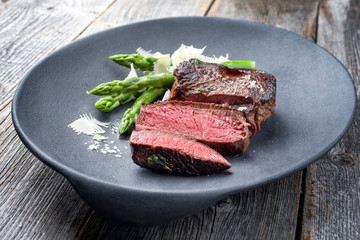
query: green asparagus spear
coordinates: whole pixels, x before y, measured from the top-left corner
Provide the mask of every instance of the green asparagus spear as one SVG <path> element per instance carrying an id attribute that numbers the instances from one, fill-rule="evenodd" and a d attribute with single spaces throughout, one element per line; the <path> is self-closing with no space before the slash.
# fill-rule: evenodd
<path id="1" fill-rule="evenodd" d="M 229 68 L 242 68 L 251 69 L 255 70 L 256 66 L 256 62 L 254 61 L 225 61 L 227 62 L 222 62 L 221 65 L 227 66 Z"/>
<path id="2" fill-rule="evenodd" d="M 140 111 L 141 105 L 143 103 L 147 103 L 147 104 L 151 103 L 164 94 L 166 90 L 166 88 L 150 88 L 143 92 L 141 96 L 139 96 L 131 107 L 125 111 L 123 118 L 120 120 L 119 125 L 119 130 L 120 134 L 122 134 L 128 131 L 133 127 L 138 116 Z"/>
<path id="3" fill-rule="evenodd" d="M 140 77 L 136 77 L 120 81 L 121 80 L 114 80 L 114 81 L 101 84 L 89 92 L 90 94 L 99 95 L 108 95 L 119 94 L 131 90 L 136 90 L 138 91 L 142 89 L 151 87 L 162 88 L 170 88 L 174 82 L 174 75 L 167 73 L 163 73 L 159 74 L 150 74 Z"/>
<path id="4" fill-rule="evenodd" d="M 146 57 L 146 58 L 138 54 L 120 54 L 109 57 L 109 58 L 113 60 L 119 64 L 130 68 L 131 63 L 135 64 L 133 65 L 135 69 L 139 69 L 145 71 L 153 71 L 154 64 L 158 59 L 154 57 Z M 227 61 L 219 64 L 226 66 L 230 68 L 240 68 L 255 69 L 256 65 L 256 61 Z"/>
<path id="5" fill-rule="evenodd" d="M 127 92 L 126 92 L 109 96 L 102 98 L 95 103 L 95 107 L 100 111 L 105 112 L 109 112 L 113 110 L 114 108 L 118 106 L 126 103 L 136 98 L 136 96 L 138 92 L 137 90 L 132 90 Z"/>
<path id="6" fill-rule="evenodd" d="M 154 61 L 155 63 L 158 59 L 154 57 L 145 57 L 141 55 L 137 54 L 119 54 L 108 57 L 110 58 L 110 59 L 123 66 L 129 67 L 130 69 L 131 63 L 133 63 L 135 68 L 144 71 L 153 71 L 154 65 Z"/>

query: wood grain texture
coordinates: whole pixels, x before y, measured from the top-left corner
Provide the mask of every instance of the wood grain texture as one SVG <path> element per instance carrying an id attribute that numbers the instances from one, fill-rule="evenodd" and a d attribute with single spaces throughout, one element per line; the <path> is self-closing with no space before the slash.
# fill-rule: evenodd
<path id="1" fill-rule="evenodd" d="M 141 0 L 137 1 L 125 0 L 123 1 L 117 1 L 107 10 L 105 14 L 101 15 L 94 23 L 90 25 L 82 35 L 83 36 L 101 30 L 117 26 L 135 22 L 161 18 L 183 16 L 204 16 L 212 1 L 210 0 L 184 0 L 180 1 L 170 0 L 161 0 L 157 1 L 151 0 Z"/>
<path id="2" fill-rule="evenodd" d="M 328 152 L 328 154 L 309 168 L 306 174 L 306 185 L 305 194 L 302 239 L 360 239 L 360 140 L 360 125 L 359 127 L 360 117 L 359 101 L 358 99 L 358 107 L 354 122 L 347 133 L 335 147 Z M 333 0 L 322 2 L 319 9 L 318 41 L 317 43 L 331 52 L 347 67 L 357 87 L 357 95 L 359 99 L 360 69 L 360 1 L 338 1 Z"/>
<path id="3" fill-rule="evenodd" d="M 359 87 L 359 12 L 360 0 L 332 1 L 309 1 L 252 0 L 238 1 L 234 0 L 178 1 L 153 0 L 133 1 L 128 0 L 116 1 L 15 1 L 0 1 L 0 182 L 0 239 L 204 239 L 294 239 L 297 230 L 303 239 L 359 239 L 360 229 L 359 192 L 360 188 L 359 167 L 359 110 L 355 122 L 339 144 L 318 162 L 310 166 L 305 172 L 304 210 L 301 217 L 303 226 L 297 223 L 302 180 L 302 171 L 281 180 L 262 187 L 229 196 L 199 213 L 163 226 L 147 228 L 137 228 L 111 222 L 90 209 L 78 196 L 67 181 L 60 175 L 39 162 L 23 145 L 17 136 L 12 125 L 10 109 L 12 97 L 19 81 L 35 63 L 56 49 L 75 39 L 103 29 L 128 23 L 149 19 L 174 16 L 215 16 L 244 19 L 270 24 L 290 30 L 318 43 L 333 53 L 344 63 Z"/>
<path id="4" fill-rule="evenodd" d="M 0 4 L 1 19 L 0 26 L 0 73 L 1 81 L 0 90 L 1 100 L 0 110 L 9 104 L 18 82 L 31 67 L 45 56 L 61 46 L 73 40 L 110 4 L 110 0 L 100 2 L 94 1 L 55 1 L 43 1 L 39 2 L 33 1 L 12 1 Z"/>
<path id="5" fill-rule="evenodd" d="M 16 134 L 11 119 L 11 101 L 17 85 L 26 72 L 41 59 L 56 49 L 73 40 L 102 12 L 106 9 L 111 1 L 76 1 L 1 1 L 0 6 L 0 99 L 0 226 L 0 239 L 51 239 L 60 236 L 64 239 L 73 237 L 87 212 L 88 208 L 78 196 L 70 185 L 62 176 L 48 168 L 34 157 L 24 146 Z"/>
<path id="6" fill-rule="evenodd" d="M 318 3 L 317 1 L 309 0 L 300 1 L 296 0 L 283 1 L 275 0 L 251 0 L 244 1 L 232 0 L 216 0 L 213 5 L 208 14 L 208 16 L 217 16 L 240 19 L 257 22 L 268 24 L 288 30 L 314 41 L 316 32 L 316 23 Z"/>
<path id="7" fill-rule="evenodd" d="M 78 236 L 79 239 L 195 239 L 291 239 L 295 238 L 302 179 L 301 171 L 289 177 L 266 186 L 230 196 L 196 214 L 167 225 L 149 228 L 137 228 L 115 223 L 105 219 L 96 213 L 92 212 Z M 273 11 L 265 10 L 268 1 L 264 1 L 259 5 L 250 0 L 234 6 L 234 1 L 216 1 L 206 15 L 210 16 L 238 18 L 283 26 L 287 29 L 294 31 L 310 39 L 315 36 L 316 28 L 317 3 L 310 2 L 304 7 L 301 2 L 290 1 L 285 7 L 283 1 L 271 1 L 270 6 Z M 96 26 L 98 22 L 106 22 L 102 18 L 111 19 L 106 11 L 92 26 Z M 109 13 L 118 12 L 115 4 L 109 9 Z M 127 16 L 127 18 L 138 18 L 141 13 L 134 16 Z M 306 24 L 299 24 L 299 17 Z M 275 9 L 283 9 L 275 14 Z M 290 9 L 292 14 L 287 14 Z"/>

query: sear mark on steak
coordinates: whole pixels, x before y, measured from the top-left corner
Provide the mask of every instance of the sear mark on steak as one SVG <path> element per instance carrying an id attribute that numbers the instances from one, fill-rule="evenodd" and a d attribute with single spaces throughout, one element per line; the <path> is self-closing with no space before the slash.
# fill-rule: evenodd
<path id="1" fill-rule="evenodd" d="M 248 121 L 251 125 L 250 129 L 253 136 L 259 130 L 262 123 L 268 120 L 273 113 L 275 108 L 276 80 L 272 75 L 260 70 L 242 69 L 232 69 L 218 64 L 206 63 L 192 59 L 189 61 L 184 61 L 174 70 L 175 80 L 170 95 L 169 100 L 189 101 L 214 103 L 228 105 L 235 109 L 244 113 Z"/>
<path id="2" fill-rule="evenodd" d="M 168 101 L 166 102 L 160 102 L 152 104 L 143 104 L 139 115 L 136 122 L 136 130 L 155 130 L 184 135 L 206 144 L 220 153 L 226 155 L 233 155 L 245 152 L 249 144 L 250 133 L 248 128 L 250 124 L 246 122 L 246 118 L 231 108 L 217 104 L 182 101 Z"/>
<path id="3" fill-rule="evenodd" d="M 208 175 L 221 172 L 231 167 L 231 164 L 222 156 L 217 152 L 209 147 L 190 138 L 185 136 L 158 131 L 146 130 L 139 131 L 133 131 L 130 139 L 130 143 L 132 154 L 132 158 L 135 163 L 142 167 L 150 169 L 154 171 L 165 173 L 170 173 L 180 175 Z"/>

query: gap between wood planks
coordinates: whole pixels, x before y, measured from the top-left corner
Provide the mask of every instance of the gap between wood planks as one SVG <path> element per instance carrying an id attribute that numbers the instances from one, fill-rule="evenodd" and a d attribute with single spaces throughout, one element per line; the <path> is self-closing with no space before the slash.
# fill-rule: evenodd
<path id="1" fill-rule="evenodd" d="M 113 5 L 116 1 L 117 0 L 113 0 L 104 10 L 85 27 L 73 40 L 74 41 L 78 39 L 92 24 L 102 17 L 105 12 L 113 6 Z"/>
<path id="2" fill-rule="evenodd" d="M 296 240 L 300 240 L 304 238 L 304 236 L 302 236 L 303 230 L 303 223 L 305 202 L 306 186 L 307 168 L 305 168 L 302 173 L 300 196 L 298 208 L 297 222 L 296 227 L 295 234 L 295 238 Z M 317 7 L 317 10 L 316 15 L 314 36 L 312 38 L 315 44 L 316 43 L 317 43 L 318 34 L 319 18 L 320 6 L 320 2 Z"/>
<path id="3" fill-rule="evenodd" d="M 211 0 L 213 1 L 209 4 L 208 8 L 205 13 L 204 16 L 207 16 L 215 1 L 216 0 Z"/>
<path id="4" fill-rule="evenodd" d="M 297 221 L 295 233 L 295 238 L 296 240 L 300 240 L 302 236 L 301 237 L 302 231 L 302 226 L 304 210 L 304 206 L 306 187 L 306 181 L 307 169 L 305 168 L 302 173 L 301 185 L 300 190 L 300 196 L 298 208 Z"/>

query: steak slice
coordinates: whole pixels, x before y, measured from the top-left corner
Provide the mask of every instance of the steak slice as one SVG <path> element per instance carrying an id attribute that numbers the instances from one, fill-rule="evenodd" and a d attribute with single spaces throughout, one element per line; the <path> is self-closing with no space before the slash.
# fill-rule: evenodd
<path id="1" fill-rule="evenodd" d="M 251 125 L 250 130 L 252 135 L 256 135 L 254 134 L 261 129 L 261 124 L 267 121 L 271 116 L 274 113 L 276 104 L 275 103 L 276 98 L 275 97 L 273 98 L 267 102 L 259 106 L 255 107 L 249 104 L 246 105 L 244 104 L 240 106 L 234 105 L 233 106 L 229 105 L 229 107 L 233 108 L 243 113 L 247 120 Z"/>
<path id="2" fill-rule="evenodd" d="M 249 142 L 250 133 L 248 128 L 250 124 L 246 122 L 246 119 L 236 111 L 228 107 L 216 104 L 182 101 L 169 101 L 165 102 L 159 102 L 152 104 L 143 104 L 139 115 L 136 122 L 136 130 L 156 130 L 179 134 L 189 137 L 206 144 L 220 153 L 227 155 L 232 155 L 245 152 L 248 146 Z"/>
<path id="3" fill-rule="evenodd" d="M 270 74 L 263 71 L 247 69 L 231 69 L 222 65 L 210 63 L 204 63 L 198 60 L 191 59 L 190 61 L 184 61 L 174 70 L 175 80 L 168 100 L 190 101 L 223 104 L 229 105 L 238 110 L 243 112 L 251 125 L 251 130 L 252 134 L 259 130 L 262 123 L 268 120 L 273 113 L 275 107 L 276 79 Z"/>
<path id="4" fill-rule="evenodd" d="M 130 139 L 130 143 L 133 161 L 140 166 L 146 168 L 159 172 L 183 175 L 207 175 L 221 172 L 231 167 L 231 164 L 222 156 L 217 152 L 209 147 L 190 138 L 180 135 L 158 131 L 146 130 L 140 131 L 133 131 Z"/>

